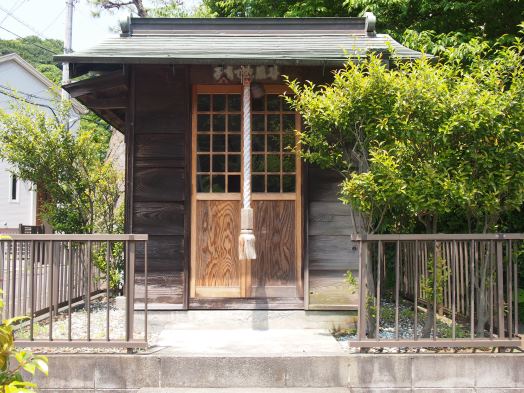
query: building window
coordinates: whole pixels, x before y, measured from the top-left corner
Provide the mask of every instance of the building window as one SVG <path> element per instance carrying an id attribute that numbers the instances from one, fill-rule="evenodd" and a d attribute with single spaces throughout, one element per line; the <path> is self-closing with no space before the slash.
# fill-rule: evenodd
<path id="1" fill-rule="evenodd" d="M 9 193 L 9 200 L 13 202 L 17 202 L 18 200 L 18 193 L 19 189 L 18 185 L 19 185 L 18 179 L 16 175 L 12 175 L 10 176 Z"/>

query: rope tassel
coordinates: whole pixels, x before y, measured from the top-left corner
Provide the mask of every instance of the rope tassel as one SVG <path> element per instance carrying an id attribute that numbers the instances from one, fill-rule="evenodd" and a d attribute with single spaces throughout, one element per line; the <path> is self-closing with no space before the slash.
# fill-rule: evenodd
<path id="1" fill-rule="evenodd" d="M 256 259 L 255 236 L 253 230 L 253 211 L 251 207 L 251 90 L 251 75 L 249 67 L 242 67 L 243 95 L 243 176 L 244 180 L 243 187 L 243 205 L 241 211 L 241 231 L 239 239 L 239 256 L 240 260 L 249 260 Z"/>

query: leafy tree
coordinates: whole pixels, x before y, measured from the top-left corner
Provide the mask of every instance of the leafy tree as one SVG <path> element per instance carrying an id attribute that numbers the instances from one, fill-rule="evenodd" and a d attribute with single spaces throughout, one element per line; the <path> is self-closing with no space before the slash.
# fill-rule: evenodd
<path id="1" fill-rule="evenodd" d="M 519 210 L 524 200 L 524 67 L 521 56 L 524 46 L 518 37 L 512 47 L 501 47 L 494 56 L 486 57 L 492 50 L 480 51 L 473 57 L 467 67 L 451 58 L 442 63 L 434 63 L 425 58 L 389 69 L 379 56 L 372 55 L 358 63 L 350 63 L 342 70 L 336 73 L 332 84 L 318 87 L 310 83 L 302 85 L 294 81 L 289 84 L 296 97 L 289 100 L 303 116 L 305 128 L 300 135 L 303 158 L 324 167 L 337 170 L 346 178 L 341 186 L 341 199 L 360 215 L 355 227 L 364 232 L 411 231 L 405 222 L 420 221 L 428 233 L 435 233 L 446 227 L 445 218 L 453 215 L 463 217 L 468 226 L 460 231 L 483 232 L 497 229 L 502 218 Z M 480 258 L 479 272 L 483 275 L 476 284 L 479 298 L 477 308 L 478 327 L 482 330 L 487 316 L 485 293 L 490 281 L 483 266 L 490 258 Z M 428 316 L 434 317 L 429 305 Z"/>
<path id="2" fill-rule="evenodd" d="M 56 64 L 53 60 L 53 55 L 63 52 L 63 45 L 62 41 L 54 39 L 42 39 L 36 36 L 27 36 L 27 37 L 9 40 L 0 40 L 0 55 L 3 55 L 11 53 L 17 53 L 23 58 L 31 64 L 35 66 L 41 64 Z"/>
<path id="3" fill-rule="evenodd" d="M 88 2 L 92 4 L 95 10 L 94 14 L 97 15 L 103 10 L 111 12 L 125 9 L 136 14 L 140 17 L 183 17 L 188 16 L 188 11 L 183 8 L 183 0 L 152 0 L 148 2 L 143 0 L 88 0 Z"/>
<path id="4" fill-rule="evenodd" d="M 378 0 L 292 0 L 276 2 L 272 0 L 203 0 L 204 4 L 215 16 L 228 17 L 247 17 L 282 16 L 286 17 L 309 16 L 357 16 L 366 11 L 373 11 L 377 16 L 379 29 L 388 31 L 399 37 L 406 29 L 423 30 L 431 30 L 441 33 L 458 32 L 482 36 L 489 38 L 495 38 L 507 33 L 514 34 L 518 32 L 517 24 L 524 20 L 524 3 L 519 0 Z"/>
<path id="5" fill-rule="evenodd" d="M 120 194 L 118 186 L 121 175 L 108 163 L 103 162 L 107 146 L 105 141 L 101 141 L 96 129 L 84 128 L 74 132 L 64 127 L 62 117 L 52 118 L 36 108 L 27 105 L 15 107 L 13 113 L 0 112 L 0 156 L 12 165 L 19 179 L 32 182 L 44 197 L 43 212 L 44 217 L 58 232 L 73 233 L 91 233 L 98 230 L 113 234 L 117 228 L 117 216 L 115 207 Z M 61 108 L 59 115 L 67 113 L 68 106 Z"/>

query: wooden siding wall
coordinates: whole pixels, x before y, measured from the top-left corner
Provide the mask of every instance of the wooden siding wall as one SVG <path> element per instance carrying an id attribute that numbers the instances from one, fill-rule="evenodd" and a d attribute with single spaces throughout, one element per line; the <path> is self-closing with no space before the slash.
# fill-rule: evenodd
<path id="1" fill-rule="evenodd" d="M 338 198 L 340 178 L 336 173 L 323 170 L 311 165 L 308 169 L 308 247 L 309 269 L 309 309 L 323 309 L 327 310 L 348 309 L 356 309 L 358 304 L 358 292 L 348 286 L 344 280 L 345 273 L 350 269 L 358 279 L 358 251 L 357 244 L 350 241 L 350 236 L 354 231 L 349 208 L 341 203 Z"/>
<path id="2" fill-rule="evenodd" d="M 128 181 L 132 181 L 127 192 L 132 191 L 127 199 L 127 229 L 132 233 L 150 234 L 148 258 L 150 287 L 150 302 L 156 303 L 183 304 L 185 299 L 184 288 L 187 278 L 188 240 L 190 195 L 188 185 L 188 145 L 190 138 L 189 102 L 190 96 L 186 68 L 182 66 L 158 65 L 141 65 L 132 67 L 131 75 L 132 93 L 131 98 L 134 103 L 128 127 L 131 131 L 127 144 L 129 165 Z"/>

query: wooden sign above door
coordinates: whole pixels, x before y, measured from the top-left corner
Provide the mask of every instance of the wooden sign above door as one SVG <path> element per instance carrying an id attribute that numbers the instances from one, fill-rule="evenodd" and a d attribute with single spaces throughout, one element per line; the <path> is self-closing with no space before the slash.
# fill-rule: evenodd
<path id="1" fill-rule="evenodd" d="M 267 80 L 277 81 L 281 76 L 281 74 L 278 66 L 274 65 L 261 65 L 257 66 L 244 66 L 244 71 L 252 75 L 252 80 L 259 81 L 269 81 Z M 216 82 L 221 83 L 240 82 L 242 75 L 242 66 L 218 66 L 213 68 L 213 77 Z"/>

